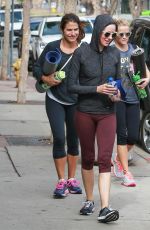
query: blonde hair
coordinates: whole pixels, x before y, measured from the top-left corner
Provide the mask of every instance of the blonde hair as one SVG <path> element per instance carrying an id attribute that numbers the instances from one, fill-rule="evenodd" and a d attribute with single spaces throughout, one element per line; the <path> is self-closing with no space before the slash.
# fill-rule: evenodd
<path id="1" fill-rule="evenodd" d="M 130 26 L 129 22 L 125 19 L 115 19 L 115 24 L 116 22 L 117 26 Z"/>

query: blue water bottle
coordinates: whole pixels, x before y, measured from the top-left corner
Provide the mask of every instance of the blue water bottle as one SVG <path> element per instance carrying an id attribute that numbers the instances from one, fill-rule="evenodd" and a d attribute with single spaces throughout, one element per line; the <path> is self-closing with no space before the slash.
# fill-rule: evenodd
<path id="1" fill-rule="evenodd" d="M 116 93 L 113 95 L 117 95 L 118 91 L 117 83 L 112 76 L 109 76 L 107 80 L 107 83 L 110 85 L 114 86 L 116 89 Z"/>
<path id="2" fill-rule="evenodd" d="M 107 80 L 107 83 L 115 87 L 117 86 L 117 84 L 115 80 L 114 82 L 114 78 L 110 76 L 109 76 Z"/>

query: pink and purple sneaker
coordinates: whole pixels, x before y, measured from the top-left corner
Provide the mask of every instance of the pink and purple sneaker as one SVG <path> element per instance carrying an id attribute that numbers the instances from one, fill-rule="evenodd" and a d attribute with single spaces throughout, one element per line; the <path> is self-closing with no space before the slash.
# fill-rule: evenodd
<path id="1" fill-rule="evenodd" d="M 82 190 L 80 186 L 78 185 L 80 184 L 79 181 L 78 182 L 75 178 L 71 178 L 67 180 L 67 187 L 70 193 L 73 194 L 82 194 Z"/>
<path id="2" fill-rule="evenodd" d="M 60 179 L 57 184 L 53 194 L 54 198 L 64 198 L 68 195 L 69 191 L 67 187 L 67 183 L 66 180 L 62 179 Z"/>

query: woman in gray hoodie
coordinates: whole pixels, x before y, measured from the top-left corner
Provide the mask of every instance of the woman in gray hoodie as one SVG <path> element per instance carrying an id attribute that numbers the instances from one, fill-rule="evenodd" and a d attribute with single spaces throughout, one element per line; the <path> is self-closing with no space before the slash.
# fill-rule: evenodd
<path id="1" fill-rule="evenodd" d="M 98 156 L 99 176 L 98 183 L 101 205 L 101 209 L 98 216 L 98 220 L 105 223 L 112 221 L 116 221 L 119 217 L 119 211 L 111 209 L 110 210 L 109 203 L 111 172 L 111 157 L 115 138 L 116 128 L 115 101 L 120 100 L 120 92 L 113 86 L 108 83 L 108 80 L 110 76 L 115 80 L 120 78 L 120 55 L 118 51 L 115 47 L 109 46 L 116 34 L 117 27 L 111 16 L 105 14 L 97 16 L 94 25 L 92 37 L 90 44 L 84 43 L 75 51 L 71 63 L 70 72 L 68 78 L 68 88 L 70 92 L 78 94 L 77 110 L 75 116 L 75 121 L 81 147 L 82 169 L 82 175 L 86 196 L 86 200 L 84 205 L 80 211 L 80 215 L 89 215 L 93 213 L 94 209 L 94 199 L 93 195 L 94 181 L 94 176 L 93 169 L 95 157 L 95 137 L 97 138 L 98 152 Z"/>

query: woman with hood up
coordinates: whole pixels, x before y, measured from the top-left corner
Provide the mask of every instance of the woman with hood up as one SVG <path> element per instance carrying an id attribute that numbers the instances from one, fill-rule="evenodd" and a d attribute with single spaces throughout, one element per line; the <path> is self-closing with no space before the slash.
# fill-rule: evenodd
<path id="1" fill-rule="evenodd" d="M 94 181 L 94 174 L 93 169 L 95 157 L 95 138 L 97 139 L 98 153 L 98 161 L 99 171 L 98 186 L 99 190 L 101 207 L 98 217 L 98 221 L 106 223 L 107 222 L 116 221 L 119 217 L 119 212 L 109 207 L 110 186 L 111 180 L 111 156 L 115 139 L 116 127 L 115 102 L 120 100 L 120 92 L 113 86 L 107 83 L 110 76 L 115 80 L 120 78 L 120 55 L 118 51 L 115 47 L 109 46 L 116 34 L 117 27 L 111 16 L 104 14 L 106 15 L 100 15 L 96 17 L 94 25 L 93 32 L 90 44 L 84 43 L 75 51 L 71 62 L 71 66 L 68 81 L 68 88 L 70 92 L 78 94 L 77 110 L 75 114 L 75 123 L 81 146 L 82 172 L 82 176 L 86 197 L 86 201 L 80 211 L 80 215 L 89 215 L 93 213 L 95 208 L 93 195 Z"/>

